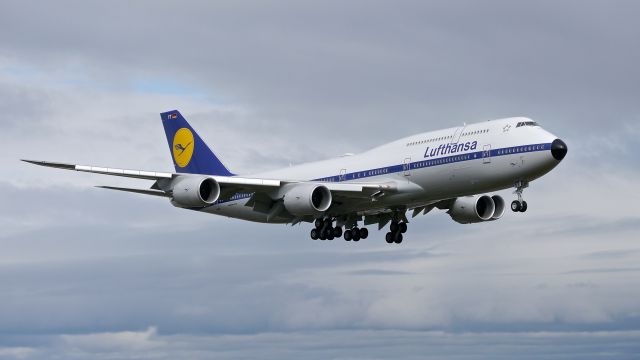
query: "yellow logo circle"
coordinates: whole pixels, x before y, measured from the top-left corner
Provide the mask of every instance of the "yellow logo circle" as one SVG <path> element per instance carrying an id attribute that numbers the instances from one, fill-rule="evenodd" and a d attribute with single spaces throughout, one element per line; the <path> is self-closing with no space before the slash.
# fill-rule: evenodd
<path id="1" fill-rule="evenodd" d="M 194 138 L 192 132 L 187 128 L 181 128 L 174 134 L 173 145 L 173 157 L 175 162 L 179 167 L 183 168 L 188 165 L 192 157 L 194 149 Z"/>

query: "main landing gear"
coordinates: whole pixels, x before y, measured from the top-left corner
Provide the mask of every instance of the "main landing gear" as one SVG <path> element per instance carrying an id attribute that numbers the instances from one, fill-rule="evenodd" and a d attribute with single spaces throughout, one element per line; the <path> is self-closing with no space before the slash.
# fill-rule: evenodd
<path id="1" fill-rule="evenodd" d="M 518 198 L 518 200 L 514 200 L 511 204 L 511 210 L 514 212 L 525 212 L 527 209 L 527 202 L 523 200 L 523 198 L 522 194 L 524 190 L 524 189 L 528 187 L 528 182 L 522 181 L 518 181 L 515 185 L 516 189 L 515 194 L 517 194 Z"/>
<path id="2" fill-rule="evenodd" d="M 328 217 L 324 218 L 316 219 L 314 223 L 315 227 L 310 231 L 310 237 L 314 240 L 331 240 L 343 236 L 346 241 L 352 241 L 357 242 L 361 239 L 366 239 L 369 234 L 368 228 L 358 228 L 357 222 L 353 222 L 347 223 L 347 226 L 354 226 L 351 228 L 343 231 L 342 225 L 333 227 L 334 219 Z M 403 235 L 407 230 L 407 219 L 403 216 L 394 216 L 394 220 L 390 223 L 390 231 L 385 235 L 386 242 L 390 244 L 394 243 L 399 244 L 403 242 Z"/>
<path id="3" fill-rule="evenodd" d="M 355 227 L 353 228 L 345 231 L 344 234 L 344 239 L 347 241 L 352 241 L 352 240 L 356 242 L 360 240 L 361 239 L 366 239 L 368 236 L 368 229 L 366 228 L 361 228 Z"/>
<path id="4" fill-rule="evenodd" d="M 310 233 L 310 237 L 314 240 L 320 239 L 321 240 L 333 240 L 334 238 L 338 238 L 344 235 L 344 239 L 347 241 L 353 241 L 357 242 L 361 239 L 366 239 L 368 236 L 368 230 L 365 228 L 359 228 L 356 226 L 343 232 L 342 227 L 338 226 L 334 227 L 332 219 L 327 218 L 325 219 L 316 219 L 314 224 L 315 226 Z"/>
<path id="5" fill-rule="evenodd" d="M 320 239 L 321 240 L 332 240 L 337 237 L 342 237 L 342 227 L 333 227 L 333 223 L 331 219 L 315 219 L 315 228 L 310 231 L 310 237 L 314 240 Z"/>
<path id="6" fill-rule="evenodd" d="M 390 227 L 390 231 L 386 235 L 385 239 L 387 243 L 391 244 L 392 243 L 400 244 L 403 240 L 403 235 L 401 235 L 407 231 L 407 222 L 402 222 L 392 221 Z"/>

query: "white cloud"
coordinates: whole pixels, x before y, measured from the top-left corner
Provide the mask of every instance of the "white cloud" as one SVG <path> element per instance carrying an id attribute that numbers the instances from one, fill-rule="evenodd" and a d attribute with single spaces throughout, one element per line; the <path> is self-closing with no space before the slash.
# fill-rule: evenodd
<path id="1" fill-rule="evenodd" d="M 244 358 L 277 359 L 397 359 L 400 353 L 404 359 L 487 359 L 506 358 L 533 359 L 563 359 L 613 357 L 617 359 L 633 359 L 637 354 L 640 334 L 636 331 L 564 332 L 450 332 L 430 331 L 367 330 L 363 331 L 335 330 L 331 331 L 319 331 L 222 335 L 216 334 L 152 334 L 151 346 L 146 339 L 146 332 L 122 332 L 118 334 L 103 333 L 72 335 L 76 338 L 93 337 L 89 342 L 66 341 L 67 335 L 57 336 L 44 336 L 44 343 L 32 349 L 13 348 L 5 353 L 0 352 L 0 359 L 84 359 L 88 358 L 105 359 L 174 359 L 178 358 L 201 359 L 233 359 Z M 131 336 L 143 338 L 131 341 Z M 119 340 L 113 341 L 115 335 Z"/>
<path id="2" fill-rule="evenodd" d="M 27 359 L 31 357 L 35 353 L 35 349 L 27 347 L 4 347 L 0 346 L 0 359 Z"/>
<path id="3" fill-rule="evenodd" d="M 144 331 L 133 331 L 111 332 L 71 335 L 62 335 L 60 339 L 64 342 L 64 346 L 75 351 L 84 352 L 90 354 L 94 353 L 115 352 L 128 352 L 147 351 L 163 345 L 163 342 L 157 338 L 157 329 L 154 327 L 150 327 Z"/>

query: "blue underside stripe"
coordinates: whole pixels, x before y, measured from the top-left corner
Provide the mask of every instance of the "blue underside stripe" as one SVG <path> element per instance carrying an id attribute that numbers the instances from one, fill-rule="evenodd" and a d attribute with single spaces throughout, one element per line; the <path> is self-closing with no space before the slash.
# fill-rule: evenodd
<path id="1" fill-rule="evenodd" d="M 534 144 L 503 148 L 452 155 L 436 158 L 426 158 L 420 161 L 412 162 L 405 164 L 400 164 L 337 175 L 310 180 L 310 181 L 329 182 L 339 182 L 357 180 L 377 176 L 425 168 L 438 166 L 467 161 L 524 153 L 543 151 L 549 151 L 551 148 L 551 143 L 544 143 L 542 144 Z M 231 198 L 226 200 L 219 200 L 210 206 L 251 197 L 252 193 L 238 193 Z"/>

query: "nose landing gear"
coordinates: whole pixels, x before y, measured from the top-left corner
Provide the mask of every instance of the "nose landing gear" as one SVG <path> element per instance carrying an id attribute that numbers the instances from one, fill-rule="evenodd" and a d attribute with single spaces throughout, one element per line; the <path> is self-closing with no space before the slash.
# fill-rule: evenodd
<path id="1" fill-rule="evenodd" d="M 516 190 L 514 193 L 518 195 L 518 200 L 514 200 L 511 204 L 511 210 L 514 212 L 525 212 L 527 209 L 527 202 L 523 200 L 523 198 L 522 194 L 525 188 L 527 188 L 529 184 L 525 181 L 519 181 L 515 183 Z"/>

